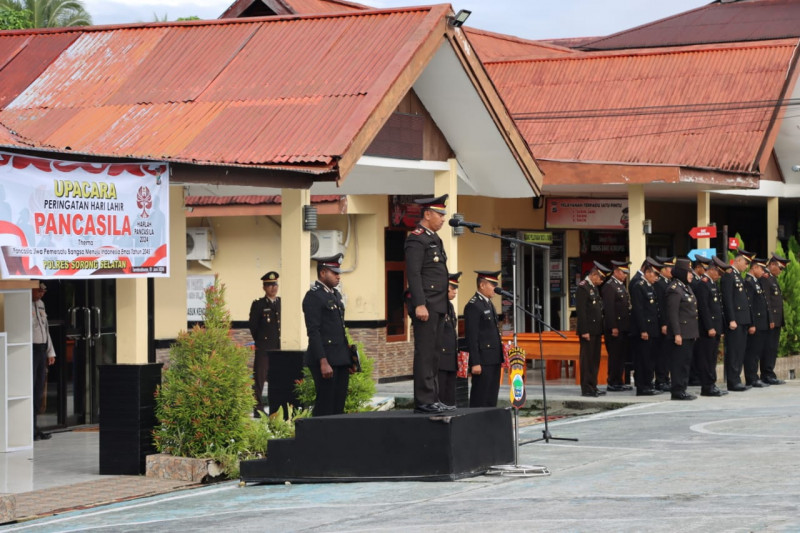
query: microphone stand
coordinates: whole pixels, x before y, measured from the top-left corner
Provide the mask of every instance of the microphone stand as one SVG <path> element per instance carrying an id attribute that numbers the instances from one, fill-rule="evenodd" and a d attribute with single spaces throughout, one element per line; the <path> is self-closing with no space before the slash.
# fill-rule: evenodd
<path id="1" fill-rule="evenodd" d="M 547 467 L 542 465 L 518 465 L 519 433 L 519 407 L 514 405 L 514 416 L 515 436 L 514 465 L 497 465 L 490 468 L 487 474 L 506 476 L 521 477 L 546 476 L 551 475 Z M 512 275 L 513 325 L 513 336 L 514 348 L 518 347 L 518 340 L 517 336 L 518 324 L 515 308 L 520 307 L 523 311 L 529 312 L 517 304 L 516 254 L 518 244 L 547 250 L 551 247 L 535 243 L 531 243 L 514 238 L 486 232 L 477 231 L 473 225 L 465 225 L 471 232 L 509 242 L 512 252 Z"/>
<path id="2" fill-rule="evenodd" d="M 510 243 L 512 251 L 512 288 L 514 315 L 513 343 L 517 348 L 517 325 L 516 308 L 521 310 L 532 317 L 539 325 L 539 355 L 543 403 L 544 428 L 541 438 L 522 442 L 517 442 L 517 446 L 542 441 L 548 443 L 552 440 L 578 441 L 579 439 L 554 437 L 550 434 L 549 429 L 547 409 L 545 363 L 543 356 L 543 348 L 542 329 L 546 328 L 557 333 L 561 338 L 566 338 L 562 333 L 543 321 L 540 314 L 541 305 L 534 303 L 534 314 L 517 303 L 516 249 L 516 245 L 524 245 L 549 251 L 549 246 L 525 241 L 492 233 L 476 231 L 473 226 L 466 226 L 473 233 L 500 239 Z M 538 299 L 538 287 L 536 290 Z"/>

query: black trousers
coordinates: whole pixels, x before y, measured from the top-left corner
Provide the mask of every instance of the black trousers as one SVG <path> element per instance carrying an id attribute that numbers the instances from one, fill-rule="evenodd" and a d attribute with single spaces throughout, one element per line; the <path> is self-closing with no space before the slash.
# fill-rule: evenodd
<path id="1" fill-rule="evenodd" d="M 710 337 L 701 334 L 695 343 L 693 363 L 695 363 L 698 377 L 701 385 L 704 389 L 710 389 L 715 385 L 717 378 L 716 370 L 718 350 L 719 348 L 720 336 Z"/>
<path id="2" fill-rule="evenodd" d="M 630 339 L 634 360 L 634 377 L 637 391 L 647 390 L 652 388 L 654 376 L 655 360 L 659 341 L 654 339 L 642 340 L 641 337 L 631 337 Z"/>
<path id="3" fill-rule="evenodd" d="M 781 327 L 775 327 L 767 332 L 767 338 L 765 350 L 763 351 L 761 360 L 760 361 L 760 371 L 761 379 L 777 379 L 774 369 L 778 353 L 781 330 Z"/>
<path id="4" fill-rule="evenodd" d="M 456 383 L 457 371 L 441 370 L 438 371 L 438 397 L 440 402 L 450 406 L 456 405 Z"/>
<path id="5" fill-rule="evenodd" d="M 758 371 L 760 362 L 767 347 L 769 330 L 757 330 L 753 335 L 748 335 L 746 343 L 746 348 L 743 362 L 746 384 L 750 385 L 759 379 Z"/>
<path id="6" fill-rule="evenodd" d="M 445 317 L 443 313 L 430 312 L 428 320 L 423 322 L 413 317 L 412 322 L 414 337 L 414 354 L 413 365 L 414 387 L 414 400 L 416 406 L 436 403 L 439 397 L 438 390 L 438 378 L 439 356 L 441 352 L 441 341 Z"/>
<path id="7" fill-rule="evenodd" d="M 597 379 L 601 355 L 601 335 L 597 334 L 591 334 L 589 341 L 580 336 L 580 348 L 579 357 L 580 369 L 581 393 L 593 393 L 597 391 Z"/>
<path id="8" fill-rule="evenodd" d="M 253 389 L 256 402 L 256 409 L 260 411 L 264 411 L 264 406 L 262 398 L 264 385 L 267 380 L 269 364 L 269 359 L 268 352 L 257 350 L 255 353 L 253 366 L 254 384 Z"/>
<path id="9" fill-rule="evenodd" d="M 685 392 L 688 385 L 689 374 L 690 370 L 693 350 L 695 339 L 682 339 L 682 344 L 679 346 L 675 344 L 673 338 L 668 337 L 668 342 L 671 343 L 671 351 L 670 355 L 671 393 L 676 393 Z"/>
<path id="10" fill-rule="evenodd" d="M 46 383 L 48 365 L 47 348 L 47 344 L 32 344 L 33 380 L 33 411 L 34 427 L 36 424 L 36 417 L 42 409 L 42 401 Z"/>
<path id="11" fill-rule="evenodd" d="M 657 384 L 666 384 L 670 383 L 670 375 L 671 345 L 674 342 L 665 335 L 659 335 L 657 341 L 655 364 L 655 380 Z"/>
<path id="12" fill-rule="evenodd" d="M 470 407 L 496 407 L 498 400 L 500 372 L 501 364 L 488 365 L 482 364 L 481 369 L 482 373 L 479 375 L 472 375 L 472 388 L 470 394 Z"/>
<path id="13" fill-rule="evenodd" d="M 345 404 L 349 382 L 350 370 L 350 366 L 333 366 L 333 376 L 327 379 L 322 377 L 319 364 L 309 366 L 314 381 L 316 394 L 316 399 L 312 415 L 314 417 L 340 414 L 344 413 Z"/>
<path id="14" fill-rule="evenodd" d="M 619 331 L 618 335 L 614 337 L 609 329 L 604 335 L 606 347 L 608 354 L 608 375 L 607 384 L 613 386 L 619 386 L 624 383 L 625 367 L 630 349 L 629 342 L 628 332 Z"/>
<path id="15" fill-rule="evenodd" d="M 728 387 L 730 387 L 741 383 L 741 374 L 747 342 L 748 331 L 749 325 L 738 324 L 738 327 L 734 330 L 729 329 L 726 324 L 725 333 L 725 346 L 724 365 L 726 382 Z"/>

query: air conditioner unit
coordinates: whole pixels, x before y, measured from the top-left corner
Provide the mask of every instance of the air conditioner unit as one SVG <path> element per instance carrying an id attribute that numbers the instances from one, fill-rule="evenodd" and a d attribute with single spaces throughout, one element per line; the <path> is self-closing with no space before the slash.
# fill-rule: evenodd
<path id="1" fill-rule="evenodd" d="M 311 258 L 314 259 L 329 257 L 336 255 L 340 253 L 344 253 L 344 248 L 342 244 L 342 232 L 337 230 L 316 230 L 311 232 Z"/>
<path id="2" fill-rule="evenodd" d="M 190 227 L 186 229 L 186 256 L 187 260 L 210 260 L 214 258 L 215 252 L 213 244 L 213 232 L 211 228 L 205 227 Z"/>

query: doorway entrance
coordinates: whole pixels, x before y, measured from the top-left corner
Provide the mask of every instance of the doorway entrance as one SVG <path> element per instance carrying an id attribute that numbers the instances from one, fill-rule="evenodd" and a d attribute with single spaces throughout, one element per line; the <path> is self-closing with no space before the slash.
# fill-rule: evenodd
<path id="1" fill-rule="evenodd" d="M 519 247 L 516 252 L 517 272 L 517 289 L 520 304 L 527 310 L 531 312 L 538 310 L 543 321 L 557 330 L 566 329 L 565 312 L 566 300 L 564 290 L 565 267 L 564 262 L 564 232 L 559 232 L 527 230 L 523 231 L 503 231 L 503 234 L 520 240 L 547 245 L 549 248 L 526 246 Z M 543 328 L 527 313 L 517 308 L 515 316 L 518 332 L 537 332 Z M 502 245 L 503 263 L 503 288 L 510 291 L 513 277 L 511 271 L 512 251 L 504 240 Z M 503 312 L 510 316 L 511 308 L 510 301 L 503 300 Z M 513 324 L 504 325 L 505 330 L 513 329 Z"/>
<path id="2" fill-rule="evenodd" d="M 48 290 L 44 300 L 49 320 L 50 332 L 57 355 L 55 364 L 49 368 L 43 413 L 38 416 L 39 427 L 54 428 L 96 423 L 99 419 L 99 365 L 116 364 L 116 279 L 82 280 L 47 280 Z"/>

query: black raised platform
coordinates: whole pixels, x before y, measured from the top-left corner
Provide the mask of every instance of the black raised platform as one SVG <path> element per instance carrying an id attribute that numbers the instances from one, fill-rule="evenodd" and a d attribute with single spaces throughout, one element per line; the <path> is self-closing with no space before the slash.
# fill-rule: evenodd
<path id="1" fill-rule="evenodd" d="M 465 408 L 443 415 L 422 415 L 407 411 L 372 412 L 303 419 L 297 421 L 295 439 L 270 440 L 267 459 L 244 461 L 240 464 L 240 478 L 246 482 L 279 483 L 287 482 L 329 482 L 407 480 L 453 480 L 485 473 L 491 466 L 512 463 L 514 459 L 513 426 L 510 410 L 496 408 Z"/>

